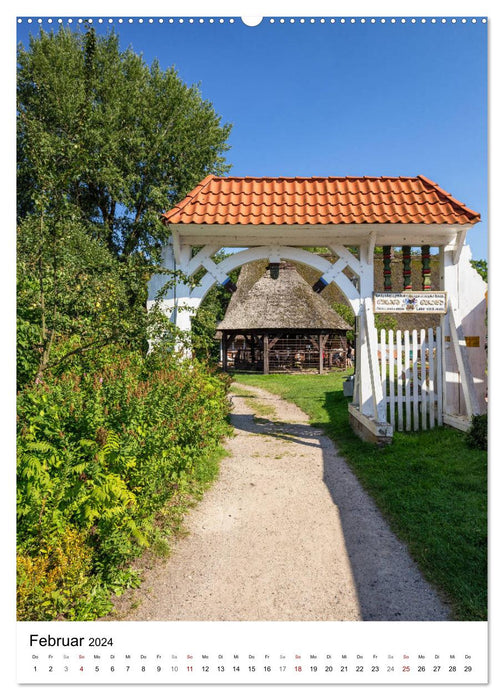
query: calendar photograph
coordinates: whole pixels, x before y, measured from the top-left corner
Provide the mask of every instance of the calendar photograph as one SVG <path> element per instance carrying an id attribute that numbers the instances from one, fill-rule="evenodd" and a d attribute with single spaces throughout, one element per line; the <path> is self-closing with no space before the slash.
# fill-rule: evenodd
<path id="1" fill-rule="evenodd" d="M 487 18 L 479 16 L 143 16 L 140 9 L 129 16 L 17 16 L 17 127 L 17 397 L 16 606 L 19 683 L 486 683 L 487 675 L 488 158 L 487 153 Z"/>

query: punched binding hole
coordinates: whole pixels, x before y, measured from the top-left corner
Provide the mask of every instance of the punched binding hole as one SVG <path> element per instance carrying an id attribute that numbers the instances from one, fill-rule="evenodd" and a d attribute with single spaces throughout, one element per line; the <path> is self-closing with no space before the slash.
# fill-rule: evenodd
<path id="1" fill-rule="evenodd" d="M 247 16 L 245 17 L 241 17 L 242 22 L 246 25 L 250 27 L 254 27 L 259 25 L 262 21 L 263 17 Z"/>

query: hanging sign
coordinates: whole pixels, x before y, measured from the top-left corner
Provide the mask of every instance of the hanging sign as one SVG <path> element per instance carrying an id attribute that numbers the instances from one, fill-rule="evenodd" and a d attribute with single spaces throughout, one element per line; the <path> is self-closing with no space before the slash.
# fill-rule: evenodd
<path id="1" fill-rule="evenodd" d="M 374 309 L 375 313 L 419 313 L 442 314 L 446 313 L 447 309 L 447 293 L 442 291 L 441 292 L 419 291 L 410 291 L 412 292 L 392 293 L 387 292 L 381 293 L 374 293 Z"/>

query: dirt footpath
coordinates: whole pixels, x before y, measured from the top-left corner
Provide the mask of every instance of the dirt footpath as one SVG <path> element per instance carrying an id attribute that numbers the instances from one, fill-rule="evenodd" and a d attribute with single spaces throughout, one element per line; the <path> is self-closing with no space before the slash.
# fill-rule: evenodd
<path id="1" fill-rule="evenodd" d="M 231 455 L 222 461 L 220 477 L 184 521 L 191 535 L 177 542 L 171 556 L 146 571 L 142 587 L 120 601 L 113 619 L 130 620 L 439 620 L 448 619 L 449 611 L 419 573 L 401 542 L 395 537 L 334 446 L 322 432 L 309 426 L 307 416 L 293 405 L 262 390 L 235 384 L 232 392 L 234 436 L 226 444 Z"/>

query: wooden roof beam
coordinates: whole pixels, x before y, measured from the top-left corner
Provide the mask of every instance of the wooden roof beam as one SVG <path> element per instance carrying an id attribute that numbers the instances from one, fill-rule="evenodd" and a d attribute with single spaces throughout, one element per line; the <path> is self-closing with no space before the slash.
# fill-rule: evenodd
<path id="1" fill-rule="evenodd" d="M 221 247 L 246 247 L 262 245 L 283 246 L 303 246 L 366 245 L 370 246 L 372 240 L 371 233 L 375 235 L 375 245 L 389 245 L 398 246 L 407 245 L 418 246 L 422 245 L 439 246 L 452 244 L 458 234 L 469 229 L 471 225 L 409 224 L 378 224 L 312 225 L 202 225 L 198 224 L 176 225 L 171 224 L 170 229 L 172 233 L 178 235 L 178 244 L 200 245 L 217 244 Z"/>

